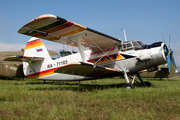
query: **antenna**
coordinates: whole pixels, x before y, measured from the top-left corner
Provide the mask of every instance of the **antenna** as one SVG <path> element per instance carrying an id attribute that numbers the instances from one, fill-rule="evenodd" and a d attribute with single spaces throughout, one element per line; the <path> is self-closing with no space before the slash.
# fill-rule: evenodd
<path id="1" fill-rule="evenodd" d="M 161 35 L 165 44 L 166 44 L 165 40 L 162 33 L 161 34 Z"/>
<path id="2" fill-rule="evenodd" d="M 126 32 L 125 34 L 125 29 L 124 28 L 122 29 L 124 33 L 125 41 L 127 41 Z"/>
<path id="3" fill-rule="evenodd" d="M 169 34 L 169 47 L 170 49 L 170 44 L 171 34 Z"/>

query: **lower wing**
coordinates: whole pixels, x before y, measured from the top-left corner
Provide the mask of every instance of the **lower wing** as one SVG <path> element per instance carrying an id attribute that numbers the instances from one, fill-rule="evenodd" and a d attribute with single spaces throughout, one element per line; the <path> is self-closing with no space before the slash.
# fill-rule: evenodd
<path id="1" fill-rule="evenodd" d="M 78 75 L 84 76 L 97 77 L 101 77 L 110 76 L 116 74 L 118 75 L 120 72 L 119 70 L 109 68 L 96 65 L 95 67 L 93 64 L 81 62 L 73 62 L 71 63 L 70 63 L 62 67 L 61 67 L 54 71 L 56 73 L 61 73 L 65 74 Z"/>

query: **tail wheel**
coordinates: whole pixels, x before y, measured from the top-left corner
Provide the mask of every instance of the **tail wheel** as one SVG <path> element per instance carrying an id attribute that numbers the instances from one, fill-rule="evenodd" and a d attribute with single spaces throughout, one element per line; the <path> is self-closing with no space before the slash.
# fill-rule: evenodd
<path id="1" fill-rule="evenodd" d="M 129 89 L 134 89 L 134 85 L 131 83 L 126 83 L 124 86 L 124 88 Z"/>

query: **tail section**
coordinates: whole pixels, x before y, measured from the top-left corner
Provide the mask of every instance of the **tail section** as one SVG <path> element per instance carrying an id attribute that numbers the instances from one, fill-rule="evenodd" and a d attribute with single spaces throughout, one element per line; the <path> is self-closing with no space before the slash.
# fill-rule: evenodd
<path id="1" fill-rule="evenodd" d="M 47 62 L 52 60 L 47 50 L 42 41 L 38 38 L 32 37 L 28 42 L 25 48 L 24 54 L 23 58 L 25 62 L 23 62 L 23 68 L 24 74 L 26 77 L 37 78 L 41 77 L 41 71 L 45 71 L 43 70 L 47 69 L 45 63 L 47 63 Z"/>
<path id="2" fill-rule="evenodd" d="M 33 37 L 28 41 L 28 42 L 25 48 L 24 57 L 41 57 L 45 59 L 51 59 L 51 58 L 46 48 L 43 43 L 39 38 Z"/>

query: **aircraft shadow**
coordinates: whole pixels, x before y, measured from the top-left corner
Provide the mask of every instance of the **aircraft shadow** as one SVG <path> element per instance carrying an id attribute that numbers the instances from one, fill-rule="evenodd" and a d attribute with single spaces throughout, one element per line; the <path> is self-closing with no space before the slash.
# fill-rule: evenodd
<path id="1" fill-rule="evenodd" d="M 42 85 L 47 84 L 54 85 L 58 85 L 60 86 L 45 87 L 41 88 L 41 87 L 34 88 L 30 88 L 30 90 L 67 90 L 82 92 L 91 91 L 100 90 L 112 88 L 124 88 L 125 83 L 113 84 L 101 85 L 103 84 L 83 84 L 71 83 L 51 82 L 45 82 L 47 83 L 39 82 L 29 82 L 25 84 L 38 85 Z M 136 83 L 135 84 L 136 87 L 142 87 Z"/>
<path id="2" fill-rule="evenodd" d="M 43 84 L 41 85 L 47 84 L 54 85 L 58 85 L 60 86 L 55 86 L 42 88 L 38 87 L 39 88 L 32 88 L 29 90 L 66 90 L 77 91 L 82 92 L 91 91 L 100 90 L 112 88 L 123 88 L 124 84 L 125 83 L 113 84 L 104 85 L 98 84 L 85 84 L 69 83 L 61 83 L 45 82 L 47 83 L 39 82 L 30 82 L 25 84 L 39 85 Z"/>

